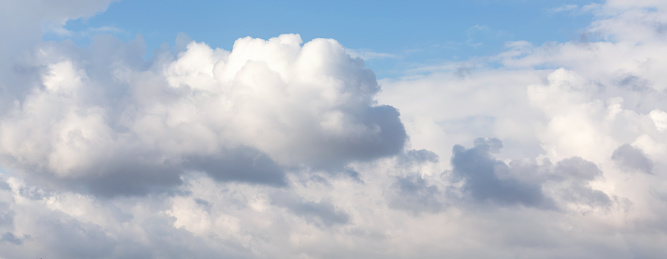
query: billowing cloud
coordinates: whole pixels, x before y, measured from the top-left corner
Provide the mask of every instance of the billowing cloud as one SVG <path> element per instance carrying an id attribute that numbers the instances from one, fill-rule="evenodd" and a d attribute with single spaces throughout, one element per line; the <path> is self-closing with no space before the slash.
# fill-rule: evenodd
<path id="1" fill-rule="evenodd" d="M 211 48 L 205 44 L 193 42 L 175 58 L 168 52 L 160 54 L 149 64 L 123 57 L 136 51 L 136 47 L 119 42 L 120 60 L 93 60 L 90 67 L 82 66 L 100 50 L 106 50 L 113 40 L 100 39 L 88 50 L 61 51 L 57 43 L 44 45 L 36 54 L 41 63 L 32 65 L 40 76 L 39 83 L 23 96 L 19 96 L 0 122 L 3 156 L 7 165 L 60 179 L 88 184 L 90 191 L 104 195 L 145 193 L 154 186 L 171 186 L 180 183 L 179 174 L 188 170 L 202 170 L 216 179 L 285 185 L 285 168 L 341 169 L 349 162 L 371 160 L 395 154 L 402 150 L 406 137 L 398 112 L 393 107 L 376 105 L 373 99 L 379 88 L 372 72 L 364 67 L 363 61 L 349 57 L 342 46 L 333 40 L 317 39 L 302 45 L 299 35 L 283 35 L 269 40 L 245 38 L 237 41 L 232 52 Z"/>

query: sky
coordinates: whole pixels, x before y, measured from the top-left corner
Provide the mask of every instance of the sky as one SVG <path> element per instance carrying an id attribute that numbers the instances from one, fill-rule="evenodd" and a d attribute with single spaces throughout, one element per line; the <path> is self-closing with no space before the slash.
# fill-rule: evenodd
<path id="1" fill-rule="evenodd" d="M 247 36 L 265 39 L 288 33 L 298 33 L 305 42 L 318 38 L 334 38 L 346 47 L 373 58 L 366 61 L 378 76 L 394 77 L 403 75 L 406 68 L 489 55 L 502 51 L 506 41 L 526 40 L 538 43 L 576 39 L 580 37 L 580 29 L 584 28 L 590 20 L 591 14 L 586 12 L 554 11 L 565 6 L 576 4 L 591 4 L 584 1 L 527 1 L 523 0 L 501 1 L 478 0 L 470 1 L 417 1 L 407 4 L 403 1 L 342 1 L 324 2 L 302 1 L 285 1 L 279 5 L 273 4 L 269 1 L 203 1 L 189 2 L 140 0 L 111 3 L 104 12 L 91 17 L 68 21 L 64 27 L 69 33 L 61 34 L 52 32 L 44 35 L 45 40 L 72 39 L 80 45 L 90 44 L 92 31 L 101 30 L 127 41 L 141 35 L 146 46 L 147 57 L 151 57 L 153 51 L 165 43 L 174 48 L 178 34 L 224 49 L 231 49 L 235 40 Z"/>
<path id="2" fill-rule="evenodd" d="M 0 258 L 662 258 L 667 256 L 667 162 L 667 80 L 663 76 L 667 63 L 660 55 L 667 52 L 667 2 L 656 0 L 555 1 L 347 1 L 325 2 L 301 1 L 186 2 L 166 1 L 60 0 L 0 1 L 0 102 Z"/>

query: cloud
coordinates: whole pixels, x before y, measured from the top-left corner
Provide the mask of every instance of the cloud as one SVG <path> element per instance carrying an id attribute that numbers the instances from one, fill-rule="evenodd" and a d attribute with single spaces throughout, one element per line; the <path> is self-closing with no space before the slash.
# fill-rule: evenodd
<path id="1" fill-rule="evenodd" d="M 346 49 L 347 54 L 349 55 L 353 58 L 359 58 L 365 60 L 377 59 L 392 58 L 396 57 L 395 55 L 387 53 L 373 52 L 375 51 L 364 49 Z"/>
<path id="2" fill-rule="evenodd" d="M 0 43 L 0 59 L 0 73 L 4 78 L 4 82 L 0 82 L 0 87 L 8 87 L 6 80 L 13 77 L 12 73 L 7 73 L 11 70 L 12 64 L 24 54 L 26 50 L 34 46 L 40 42 L 44 30 L 56 33 L 66 34 L 70 33 L 63 27 L 68 20 L 73 20 L 92 16 L 97 13 L 105 10 L 113 0 L 96 0 L 92 1 L 70 0 L 58 0 L 54 1 L 42 0 L 29 0 L 27 1 L 3 1 L 0 5 L 0 16 L 3 22 L 0 25 L 0 34 L 9 39 Z"/>
<path id="3" fill-rule="evenodd" d="M 667 128 L 667 113 L 661 110 L 657 109 L 650 111 L 649 115 L 653 122 L 657 130 L 661 132 L 665 131 Z"/>
<path id="4" fill-rule="evenodd" d="M 646 156 L 641 149 L 636 148 L 628 144 L 623 145 L 618 147 L 613 153 L 611 158 L 617 163 L 621 166 L 628 169 L 640 171 L 648 174 L 652 174 L 653 162 L 649 159 Z"/>
<path id="5" fill-rule="evenodd" d="M 78 221 L 62 221 L 51 218 L 45 218 L 42 222 L 38 222 L 37 225 L 43 228 L 44 233 L 37 237 L 43 242 L 48 244 L 48 248 L 52 253 L 63 257 L 82 258 L 101 257 L 107 254 L 111 254 L 116 244 L 106 232 L 99 226 Z"/>
<path id="6" fill-rule="evenodd" d="M 2 237 L 2 239 L 0 239 L 0 242 L 8 242 L 17 245 L 21 245 L 23 242 L 12 233 L 10 232 L 6 232 Z"/>
<path id="7" fill-rule="evenodd" d="M 667 64 L 654 58 L 655 53 L 661 53 L 666 45 L 662 30 L 665 17 L 664 4 L 650 1 L 609 1 L 596 5 L 586 5 L 580 10 L 592 13 L 594 22 L 582 31 L 589 36 L 586 41 L 553 42 L 537 45 L 527 42 L 512 42 L 507 44 L 508 50 L 496 56 L 475 60 L 465 77 L 456 76 L 457 62 L 447 63 L 435 69 L 426 68 L 420 76 L 381 80 L 383 91 L 378 98 L 380 103 L 391 104 L 399 109 L 410 140 L 410 148 L 431 150 L 440 157 L 440 166 L 448 171 L 441 177 L 446 181 L 455 180 L 438 194 L 446 197 L 448 206 L 439 215 L 468 208 L 462 215 L 472 218 L 486 212 L 495 215 L 509 210 L 508 218 L 481 220 L 514 228 L 521 224 L 510 224 L 512 217 L 542 225 L 546 220 L 529 221 L 529 216 L 539 214 L 545 217 L 578 217 L 566 220 L 572 226 L 590 222 L 608 222 L 593 232 L 615 229 L 627 235 L 629 241 L 622 243 L 634 248 L 617 250 L 618 254 L 609 256 L 654 256 L 664 251 L 653 238 L 664 239 L 664 226 L 652 219 L 658 215 L 667 215 L 665 210 L 651 204 L 664 204 L 663 186 L 666 178 L 658 172 L 664 171 L 664 157 L 667 145 L 661 114 L 665 109 L 665 81 L 660 72 Z M 573 247 L 599 254 L 590 244 L 580 246 L 569 243 L 556 235 L 557 242 L 549 242 L 548 236 L 540 236 L 540 254 L 533 257 L 549 257 L 545 243 L 555 246 L 554 250 L 577 254 Z M 489 241 L 478 246 L 490 251 L 526 251 L 519 248 L 505 249 L 518 243 L 502 243 L 502 248 L 488 248 Z M 451 147 L 461 143 L 470 143 L 481 136 L 483 140 L 470 147 L 458 145 L 452 153 Z M 503 241 L 518 240 L 504 234 L 511 232 L 506 229 L 497 231 Z M 612 217 L 628 217 L 613 224 L 607 224 Z M 493 138 L 502 139 L 502 152 L 492 152 L 500 146 Z M 659 235 L 648 234 L 649 228 L 661 229 Z M 551 201 L 554 209 L 548 210 L 544 201 Z M 632 230 L 636 224 L 647 226 L 642 230 Z M 627 174 L 632 171 L 653 173 Z M 430 179 L 428 183 L 441 187 Z M 548 229 L 559 229 L 552 224 Z"/>
<path id="8" fill-rule="evenodd" d="M 423 212 L 436 213 L 442 210 L 445 204 L 441 201 L 444 195 L 438 188 L 437 186 L 430 185 L 426 180 L 416 175 L 405 177 L 397 177 L 395 182 L 392 186 L 392 192 L 389 198 L 389 206 L 396 209 L 409 211 L 416 215 Z"/>
<path id="9" fill-rule="evenodd" d="M 329 201 L 321 201 L 315 202 L 302 200 L 297 197 L 290 196 L 289 194 L 284 194 L 276 193 L 272 199 L 272 203 L 278 206 L 284 207 L 294 214 L 304 218 L 308 221 L 322 226 L 329 227 L 340 224 L 348 224 L 350 215 L 334 207 L 334 205 Z"/>
<path id="10" fill-rule="evenodd" d="M 406 166 L 413 166 L 413 165 L 427 162 L 432 163 L 437 163 L 439 160 L 439 156 L 435 153 L 431 151 L 423 149 L 418 150 L 408 150 L 402 154 L 397 158 L 399 165 Z"/>
<path id="11" fill-rule="evenodd" d="M 246 148 L 238 148 L 238 149 L 227 151 L 217 156 L 197 157 L 189 158 L 186 167 L 190 164 L 193 169 L 204 171 L 214 179 L 222 181 L 238 181 L 262 183 L 270 185 L 281 186 L 286 185 L 285 173 L 284 170 L 268 157 L 257 150 Z"/>
<path id="12" fill-rule="evenodd" d="M 558 183 L 562 189 L 557 191 L 559 196 L 566 202 L 571 202 L 592 207 L 608 207 L 613 204 L 611 198 L 604 192 L 591 188 L 589 182 L 603 176 L 603 172 L 593 163 L 585 160 L 579 157 L 572 157 L 558 162 L 553 170 L 552 180 Z"/>
<path id="13" fill-rule="evenodd" d="M 0 215 L 0 226 L 9 226 L 13 224 L 13 219 L 15 215 L 13 214 L 11 210 L 9 210 L 10 206 L 10 204 L 6 203 L 0 203 L 0 208 L 4 209 L 3 210 L 3 211 Z"/>
<path id="14" fill-rule="evenodd" d="M 240 38 L 231 50 L 218 49 L 181 35 L 176 50 L 160 49 L 147 61 L 142 37 L 126 43 L 110 35 L 96 36 L 88 47 L 80 47 L 71 42 L 42 42 L 36 14 L 50 12 L 37 2 L 21 27 L 0 26 L 0 31 L 15 33 L 17 40 L 0 43 L 1 69 L 0 123 L 0 252 L 7 258 L 303 258 L 504 258 L 603 257 L 608 258 L 659 257 L 665 253 L 667 202 L 664 190 L 667 147 L 665 128 L 665 62 L 654 56 L 665 51 L 663 32 L 664 4 L 659 1 L 609 1 L 580 8 L 591 12 L 595 20 L 586 31 L 589 40 L 537 45 L 527 42 L 509 42 L 507 51 L 494 56 L 418 69 L 419 75 L 377 81 L 371 70 L 333 39 L 318 39 L 303 43 L 297 34 L 268 39 Z M 89 16 L 107 7 L 108 1 L 86 3 L 60 2 L 46 18 L 53 23 Z M 25 5 L 18 2 L 0 10 L 1 14 Z M 33 28 L 23 36 L 17 31 Z"/>
<path id="15" fill-rule="evenodd" d="M 376 105 L 373 98 L 379 89 L 373 73 L 364 66 L 362 61 L 350 58 L 340 44 L 332 40 L 318 39 L 302 45 L 299 35 L 283 35 L 269 40 L 246 38 L 237 40 L 232 51 L 211 48 L 205 44 L 193 42 L 175 58 L 170 52 L 159 53 L 151 62 L 136 61 L 136 54 L 142 47 L 141 38 L 135 43 L 126 44 L 104 35 L 94 41 L 89 49 L 62 50 L 59 43 L 46 44 L 34 54 L 38 64 L 29 64 L 40 76 L 39 84 L 27 92 L 18 92 L 14 104 L 0 120 L 0 135 L 4 141 L 1 150 L 6 164 L 89 186 L 89 191 L 107 196 L 121 194 L 143 194 L 157 186 L 172 186 L 180 183 L 179 174 L 188 170 L 204 170 L 216 179 L 251 182 L 284 186 L 284 168 L 295 167 L 337 170 L 354 161 L 369 161 L 398 153 L 402 150 L 406 135 L 396 109 L 386 105 Z M 114 59 L 98 58 L 98 51 L 112 51 L 119 54 Z M 131 179 L 130 184 L 120 184 Z"/>
<path id="16" fill-rule="evenodd" d="M 567 12 L 576 10 L 580 7 L 578 5 L 572 4 L 567 4 L 565 5 L 553 8 L 548 9 L 548 12 L 552 13 Z"/>
<path id="17" fill-rule="evenodd" d="M 473 199 L 483 202 L 490 201 L 505 205 L 521 204 L 528 207 L 549 208 L 553 208 L 553 202 L 542 193 L 541 186 L 528 183 L 521 182 L 517 179 L 511 178 L 499 178 L 499 174 L 507 173 L 510 169 L 506 164 L 493 158 L 490 153 L 497 153 L 502 146 L 501 140 L 495 139 L 480 139 L 475 140 L 474 147 L 467 149 L 462 146 L 454 146 L 451 162 L 453 167 L 453 174 L 464 180 L 463 189 L 465 192 L 469 192 Z"/>

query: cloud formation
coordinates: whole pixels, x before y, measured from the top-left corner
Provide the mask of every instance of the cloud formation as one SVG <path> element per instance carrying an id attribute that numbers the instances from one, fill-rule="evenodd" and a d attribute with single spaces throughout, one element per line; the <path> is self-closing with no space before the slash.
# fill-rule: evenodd
<path id="1" fill-rule="evenodd" d="M 457 176 L 462 178 L 465 182 L 463 186 L 464 191 L 469 192 L 474 199 L 481 201 L 485 201 L 489 200 L 503 204 L 522 204 L 526 206 L 541 207 L 552 207 L 550 200 L 544 196 L 540 186 L 527 183 L 523 183 L 513 178 L 507 178 L 503 179 L 499 178 L 499 174 L 507 173 L 510 169 L 505 163 L 496 160 L 491 157 L 491 153 L 498 152 L 502 147 L 502 143 L 497 139 L 476 139 L 474 148 L 467 149 L 458 145 L 453 147 L 453 155 L 451 161 L 453 168 L 453 173 Z"/>
<path id="2" fill-rule="evenodd" d="M 628 144 L 623 145 L 618 147 L 613 153 L 611 159 L 623 167 L 632 170 L 636 170 L 644 173 L 651 174 L 653 169 L 653 164 L 651 160 L 647 158 L 643 151 Z"/>
<path id="3" fill-rule="evenodd" d="M 108 7 L 109 0 L 51 6 L 45 3 L 25 2 L 40 7 L 25 16 L 24 35 L 2 23 L 0 31 L 17 36 L 17 40 L 0 42 L 0 87 L 0 258 L 520 258 L 656 258 L 665 254 L 667 203 L 666 181 L 667 129 L 666 62 L 654 55 L 667 52 L 663 29 L 667 15 L 663 1 L 611 1 L 583 6 L 563 6 L 563 10 L 590 12 L 595 18 L 580 40 L 536 46 L 527 42 L 508 42 L 506 51 L 495 56 L 445 65 L 429 74 L 376 81 L 373 72 L 334 39 L 317 39 L 304 43 L 297 34 L 287 34 L 266 40 L 247 37 L 237 40 L 230 51 L 181 38 L 182 48 L 157 50 L 149 61 L 141 36 L 127 43 L 107 34 L 97 36 L 84 48 L 69 41 L 40 43 L 39 14 L 60 27 L 69 19 L 90 16 Z M 1 13 L 21 9 L 23 3 L 2 3 Z"/>
<path id="4" fill-rule="evenodd" d="M 487 139 L 477 138 L 474 142 L 474 147 L 468 149 L 459 145 L 454 146 L 451 160 L 453 177 L 464 182 L 461 187 L 464 194 L 475 201 L 484 203 L 488 202 L 503 206 L 519 205 L 541 209 L 554 210 L 561 210 L 572 204 L 593 208 L 610 206 L 612 201 L 605 192 L 591 188 L 589 182 L 600 178 L 604 174 L 595 164 L 578 157 L 573 157 L 561 160 L 554 165 L 547 159 L 543 160 L 539 164 L 534 162 L 510 161 L 509 164 L 495 159 L 492 154 L 499 152 L 503 142 L 495 138 Z"/>
<path id="5" fill-rule="evenodd" d="M 373 99 L 379 88 L 372 72 L 358 59 L 349 58 L 343 47 L 333 40 L 317 39 L 302 45 L 299 35 L 284 35 L 268 40 L 245 38 L 237 40 L 232 51 L 211 48 L 204 43 L 191 42 L 185 51 L 174 56 L 169 52 L 158 53 L 152 62 L 141 62 L 130 56 L 142 47 L 103 38 L 95 41 L 89 49 L 63 50 L 59 43 L 47 43 L 36 51 L 37 64 L 24 64 L 41 78 L 28 92 L 18 96 L 0 121 L 0 133 L 5 164 L 61 179 L 88 185 L 90 192 L 106 195 L 147 193 L 153 186 L 172 186 L 180 183 L 179 175 L 186 170 L 203 170 L 215 179 L 285 185 L 285 168 L 301 167 L 327 170 L 343 168 L 349 162 L 371 160 L 395 154 L 402 150 L 406 137 L 398 112 L 393 107 L 376 105 Z M 120 57 L 106 60 L 95 57 L 110 49 L 120 52 Z M 133 178 L 130 184 L 123 186 L 114 182 L 126 182 Z"/>

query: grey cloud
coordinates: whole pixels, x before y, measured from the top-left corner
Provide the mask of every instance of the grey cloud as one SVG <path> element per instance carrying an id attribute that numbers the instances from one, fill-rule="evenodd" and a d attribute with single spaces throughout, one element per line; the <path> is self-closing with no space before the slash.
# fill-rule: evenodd
<path id="1" fill-rule="evenodd" d="M 138 163 L 124 162 L 110 166 L 100 170 L 102 174 L 98 175 L 87 176 L 76 182 L 85 184 L 79 188 L 68 183 L 71 190 L 75 190 L 87 187 L 86 192 L 105 197 L 144 195 L 151 192 L 159 192 L 168 191 L 174 186 L 180 185 L 182 181 L 179 176 L 181 172 L 178 167 L 170 167 L 169 164 L 161 165 L 147 165 Z"/>
<path id="2" fill-rule="evenodd" d="M 460 65 L 462 66 L 457 67 L 453 74 L 459 79 L 464 79 L 470 76 L 471 74 L 471 68 L 465 65 Z"/>
<path id="3" fill-rule="evenodd" d="M 6 232 L 2 237 L 0 240 L 0 243 L 5 242 L 7 242 L 16 245 L 20 245 L 24 242 L 23 241 L 10 232 Z"/>
<path id="4" fill-rule="evenodd" d="M 349 168 L 345 168 L 341 173 L 345 176 L 349 177 L 360 183 L 364 183 L 365 182 L 361 179 L 360 174 L 359 172 L 353 169 L 348 167 Z"/>
<path id="5" fill-rule="evenodd" d="M 399 116 L 400 115 L 397 109 L 388 105 L 383 105 L 370 108 L 367 117 L 370 123 L 368 126 L 372 128 L 378 128 L 380 131 L 378 138 L 374 139 L 368 138 L 366 143 L 359 143 L 366 154 L 358 156 L 366 160 L 371 160 L 376 158 L 394 155 L 402 151 L 404 145 L 407 138 L 406 132 Z"/>
<path id="6" fill-rule="evenodd" d="M 175 219 L 159 211 L 164 208 L 161 204 L 168 195 L 155 195 L 150 198 L 142 197 L 131 197 L 113 201 L 97 199 L 93 202 L 96 208 L 102 211 L 92 222 L 84 215 L 71 216 L 56 209 L 40 208 L 36 211 L 17 205 L 28 219 L 29 226 L 18 227 L 23 234 L 19 236 L 16 231 L 3 234 L 6 230 L 0 233 L 0 256 L 10 258 L 52 258 L 57 259 L 80 258 L 227 258 L 249 258 L 251 254 L 238 240 L 216 240 L 214 247 L 205 241 L 206 237 L 198 236 L 184 229 L 173 227 Z M 132 213 L 134 206 L 144 207 L 140 210 L 148 212 L 128 221 L 126 216 L 118 216 L 108 217 L 107 213 Z M 43 204 L 41 200 L 32 204 Z M 122 208 L 114 208 L 115 204 Z M 63 194 L 59 193 L 49 198 Z"/>
<path id="7" fill-rule="evenodd" d="M 377 135 L 372 137 L 356 136 L 351 136 L 345 139 L 312 139 L 316 146 L 326 146 L 326 148 L 315 148 L 308 151 L 306 156 L 307 160 L 311 160 L 310 165 L 316 168 L 325 169 L 336 170 L 351 161 L 368 161 L 397 154 L 401 152 L 407 139 L 407 135 L 399 116 L 399 112 L 392 106 L 383 105 L 369 108 L 364 111 L 357 119 L 368 128 L 379 131 Z"/>
<path id="8" fill-rule="evenodd" d="M 207 211 L 210 211 L 211 208 L 211 204 L 207 201 L 202 199 L 196 198 L 195 201 L 196 203 Z"/>
<path id="9" fill-rule="evenodd" d="M 629 144 L 625 144 L 618 147 L 612 154 L 611 159 L 623 168 L 631 170 L 636 170 L 648 174 L 652 174 L 653 166 L 653 162 L 648 158 L 646 156 L 642 150 L 632 146 Z"/>
<path id="10" fill-rule="evenodd" d="M 325 175 L 311 173 L 304 178 L 299 178 L 299 182 L 304 185 L 307 186 L 312 185 L 316 185 L 331 186 L 331 184 L 327 176 Z"/>
<path id="11" fill-rule="evenodd" d="M 444 203 L 442 200 L 446 195 L 435 185 L 430 183 L 424 175 L 431 172 L 421 172 L 426 167 L 434 165 L 439 162 L 439 157 L 436 153 L 423 149 L 418 150 L 407 150 L 395 157 L 396 164 L 394 170 L 400 176 L 395 176 L 391 185 L 384 193 L 390 207 L 394 209 L 407 211 L 415 215 L 422 213 L 436 213 L 440 211 L 444 208 Z"/>
<path id="12" fill-rule="evenodd" d="M 4 181 L 6 179 L 1 179 L 4 180 L 0 182 L 0 190 L 10 190 L 10 186 Z"/>
<path id="13" fill-rule="evenodd" d="M 10 205 L 7 203 L 0 202 L 0 226 L 13 226 L 14 212 L 10 209 Z"/>
<path id="14" fill-rule="evenodd" d="M 208 244 L 201 236 L 197 236 L 183 229 L 173 229 L 173 220 L 163 215 L 154 215 L 139 224 L 144 231 L 149 234 L 147 237 L 150 242 L 146 245 L 138 245 L 134 243 L 127 242 L 123 244 L 123 251 L 116 258 L 128 258 L 127 255 L 132 258 L 237 258 L 251 258 L 249 250 L 236 240 L 222 241 L 216 242 L 215 247 Z"/>
<path id="15" fill-rule="evenodd" d="M 625 75 L 625 76 L 618 80 L 618 85 L 623 88 L 628 88 L 629 90 L 636 91 L 652 91 L 653 89 L 651 86 L 651 82 L 638 76 L 634 75 Z"/>
<path id="16" fill-rule="evenodd" d="M 595 179 L 603 174 L 601 170 L 593 163 L 585 160 L 579 157 L 572 157 L 558 162 L 554 169 L 554 176 L 560 180 L 569 179 L 582 180 L 586 181 Z"/>
<path id="17" fill-rule="evenodd" d="M 602 177 L 603 173 L 595 164 L 579 157 L 572 157 L 558 162 L 550 175 L 550 180 L 560 182 L 564 187 L 560 193 L 561 198 L 568 201 L 578 202 L 586 204 L 590 206 L 598 206 L 605 207 L 611 205 L 612 201 L 610 197 L 602 191 L 593 189 L 589 186 L 588 182 L 597 178 Z"/>
<path id="18" fill-rule="evenodd" d="M 81 176 L 61 178 L 42 171 L 33 171 L 36 176 L 28 178 L 32 182 L 55 191 L 61 191 L 66 190 L 95 195 L 99 197 L 108 198 L 123 196 L 139 196 L 154 192 L 170 192 L 176 186 L 183 184 L 180 176 L 184 170 L 179 163 L 167 161 L 161 163 L 150 161 L 146 156 L 142 159 L 138 153 L 138 157 L 133 158 L 125 157 L 109 157 L 107 161 L 100 161 L 95 168 L 88 168 L 81 172 L 76 172 Z M 21 189 L 22 193 L 32 199 L 42 199 L 46 194 L 42 191 L 38 191 L 31 189 Z"/>
<path id="19" fill-rule="evenodd" d="M 219 181 L 238 181 L 252 183 L 264 184 L 274 186 L 287 186 L 285 173 L 281 167 L 276 164 L 273 160 L 261 152 L 251 148 L 243 147 L 223 152 L 216 156 L 196 156 L 191 158 L 186 162 L 186 166 L 193 169 L 203 171 L 213 178 Z"/>
<path id="20" fill-rule="evenodd" d="M 421 177 L 416 175 L 404 177 L 397 177 L 392 187 L 391 192 L 389 195 L 389 206 L 393 208 L 412 212 L 415 215 L 423 212 L 430 213 L 436 213 L 440 211 L 444 208 L 444 204 L 440 199 L 443 194 L 437 187 L 429 184 L 426 180 Z"/>
<path id="21" fill-rule="evenodd" d="M 471 195 L 476 201 L 489 201 L 506 205 L 521 204 L 528 207 L 549 208 L 554 208 L 553 201 L 544 195 L 540 185 L 525 183 L 513 178 L 499 178 L 497 174 L 501 171 L 509 171 L 510 169 L 504 162 L 494 159 L 491 154 L 499 151 L 502 146 L 502 142 L 496 138 L 488 139 L 477 138 L 474 143 L 474 147 L 467 149 L 459 145 L 454 146 L 451 161 L 454 174 L 464 180 L 463 190 Z"/>
<path id="22" fill-rule="evenodd" d="M 47 197 L 48 193 L 43 190 L 36 188 L 32 187 L 34 188 L 23 186 L 18 188 L 18 192 L 20 195 L 26 198 L 33 200 L 40 200 L 46 197 Z"/>
<path id="23" fill-rule="evenodd" d="M 541 165 L 516 161 L 511 161 L 508 165 L 492 157 L 492 153 L 497 153 L 503 144 L 497 139 L 480 139 L 475 140 L 474 147 L 467 149 L 458 145 L 454 147 L 454 154 L 452 158 L 453 174 L 464 181 L 463 190 L 479 201 L 492 201 L 499 204 L 511 205 L 515 204 L 546 209 L 558 209 L 562 204 L 556 201 L 581 203 L 594 207 L 605 207 L 611 205 L 612 200 L 606 193 L 590 188 L 589 181 L 602 177 L 603 173 L 595 164 L 579 157 L 574 157 L 561 160 L 554 165 L 546 159 Z M 546 185 L 552 186 L 552 193 L 546 194 L 543 190 Z"/>
<path id="24" fill-rule="evenodd" d="M 54 219 L 55 214 L 51 217 L 42 219 L 36 224 L 41 228 L 42 232 L 37 236 L 32 237 L 30 241 L 24 241 L 25 244 L 34 240 L 46 245 L 46 249 L 41 252 L 49 254 L 40 255 L 41 257 L 64 258 L 102 258 L 112 253 L 118 242 L 107 234 L 104 229 L 97 225 L 65 218 L 59 219 Z M 34 255 L 39 251 L 34 251 Z"/>
<path id="25" fill-rule="evenodd" d="M 437 163 L 439 160 L 439 156 L 435 153 L 431 151 L 423 149 L 418 150 L 409 150 L 402 154 L 397 157 L 399 165 L 409 166 L 415 164 L 423 163 L 427 162 L 432 163 Z"/>
<path id="26" fill-rule="evenodd" d="M 144 195 L 154 192 L 172 192 L 173 187 L 183 184 L 181 177 L 184 171 L 193 170 L 202 171 L 217 181 L 232 181 L 281 187 L 287 185 L 285 171 L 266 155 L 252 148 L 239 148 L 231 150 L 219 152 L 215 155 L 199 156 L 193 156 L 182 161 L 171 161 L 155 162 L 149 155 L 140 159 L 143 154 L 136 154 L 137 157 L 128 157 L 124 155 L 118 158 L 113 158 L 107 162 L 98 164 L 98 168 L 91 169 L 87 172 L 81 172 L 82 176 L 77 178 L 67 178 L 63 179 L 44 174 L 43 179 L 37 179 L 45 185 L 56 184 L 55 188 L 63 188 L 80 192 L 93 194 L 97 196 L 109 198 L 120 196 L 131 196 Z M 40 198 L 42 194 L 31 192 L 28 197 Z"/>
<path id="27" fill-rule="evenodd" d="M 134 152 L 115 156 L 110 154 L 107 161 L 98 162 L 97 167 L 79 173 L 81 177 L 71 178 L 58 178 L 43 172 L 34 171 L 40 176 L 33 180 L 45 186 L 51 186 L 56 189 L 61 188 L 108 198 L 120 196 L 139 196 L 154 192 L 172 192 L 173 187 L 183 184 L 181 177 L 184 172 L 191 170 L 202 171 L 217 181 L 232 181 L 281 187 L 287 185 L 285 172 L 281 167 L 263 153 L 251 148 L 237 148 L 232 150 L 222 151 L 214 155 L 203 155 L 186 158 L 181 161 L 160 161 L 153 158 L 160 154 L 138 153 Z M 27 197 L 34 199 L 40 199 L 45 194 L 32 189 L 24 189 L 20 191 Z"/>
<path id="28" fill-rule="evenodd" d="M 285 193 L 276 193 L 272 198 L 272 204 L 285 208 L 296 215 L 303 218 L 309 222 L 328 227 L 331 227 L 337 225 L 346 224 L 350 221 L 350 217 L 347 213 L 336 208 L 331 202 L 323 200 L 317 202 L 305 201 L 298 197 Z"/>
<path id="29" fill-rule="evenodd" d="M 330 180 L 335 179 L 345 179 L 352 180 L 358 183 L 365 184 L 360 173 L 352 167 L 347 166 L 341 169 L 319 170 L 306 170 L 298 171 L 297 175 L 299 183 L 305 185 L 310 185 L 314 184 L 318 185 L 331 186 Z"/>
<path id="30" fill-rule="evenodd" d="M 565 190 L 561 195 L 563 199 L 570 201 L 579 202 L 586 204 L 592 207 L 607 207 L 611 205 L 612 201 L 609 196 L 605 193 L 599 190 L 595 190 L 591 188 L 585 184 L 572 183 L 570 187 Z"/>

